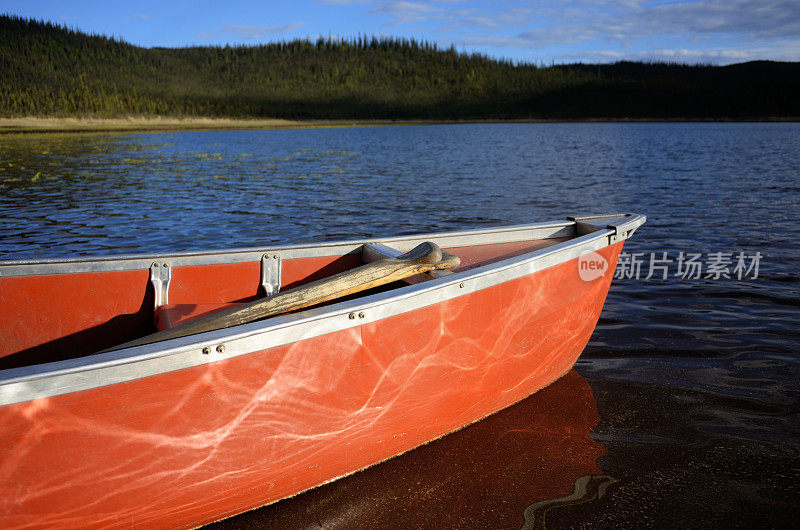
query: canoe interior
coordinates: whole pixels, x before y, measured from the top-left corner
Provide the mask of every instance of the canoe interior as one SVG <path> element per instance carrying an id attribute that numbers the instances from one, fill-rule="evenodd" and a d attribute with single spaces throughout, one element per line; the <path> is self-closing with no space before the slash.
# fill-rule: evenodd
<path id="1" fill-rule="evenodd" d="M 0 370 L 44 363 L 85 356 L 153 332 L 156 328 L 155 294 L 149 279 L 149 269 L 136 269 L 1 277 L 0 282 Z M 169 290 L 169 305 L 178 308 L 183 318 L 215 311 L 230 304 L 252 301 L 260 296 L 261 262 L 255 259 L 251 261 L 178 266 L 173 267 Z M 347 253 L 329 256 L 301 257 L 281 260 L 281 291 L 360 266 L 363 260 L 358 249 Z M 462 264 L 456 271 L 467 270 L 530 252 L 571 239 L 571 237 L 549 237 L 545 238 L 463 246 L 446 246 L 445 249 L 461 258 Z M 401 281 L 380 289 L 397 289 L 407 284 Z"/>

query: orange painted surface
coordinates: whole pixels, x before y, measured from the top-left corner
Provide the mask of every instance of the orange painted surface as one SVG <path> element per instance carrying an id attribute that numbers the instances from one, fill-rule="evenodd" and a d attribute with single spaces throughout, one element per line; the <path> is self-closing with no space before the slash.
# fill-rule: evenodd
<path id="1" fill-rule="evenodd" d="M 181 292 L 181 296 L 169 298 L 171 303 L 159 308 L 155 316 L 156 329 L 160 331 L 210 315 L 255 298 L 213 295 L 214 289 L 205 288 L 192 300 L 190 293 Z M 461 257 L 461 266 L 453 270 L 461 271 L 517 256 L 569 240 L 571 238 L 555 238 L 507 243 L 500 243 L 445 249 Z M 340 259 L 332 265 L 333 258 L 321 258 L 286 261 L 284 267 L 283 284 L 294 287 L 323 276 L 316 270 L 327 270 L 326 275 L 348 270 L 340 267 L 344 265 L 348 268 L 360 265 L 360 261 L 353 262 L 354 256 L 350 255 Z M 198 283 L 209 275 L 207 271 L 204 276 L 193 283 Z M 235 270 L 226 270 L 225 274 L 237 274 Z M 303 282 L 297 282 L 295 278 L 305 278 Z M 192 269 L 202 269 L 202 267 L 186 267 Z M 252 268 L 253 264 L 243 264 Z M 212 281 L 207 281 L 207 285 L 211 285 Z M 252 286 L 252 282 L 244 284 Z M 220 283 L 218 278 L 215 283 Z"/>
<path id="2" fill-rule="evenodd" d="M 0 408 L 0 528 L 37 527 L 63 528 L 115 526 L 194 527 L 277 500 L 401 453 L 522 399 L 567 371 L 585 346 L 598 319 L 610 282 L 610 275 L 586 283 L 579 279 L 576 259 L 559 266 L 436 305 L 358 327 L 251 354 L 129 382 Z M 622 243 L 600 250 L 613 269 Z"/>
<path id="3" fill-rule="evenodd" d="M 253 300 L 264 294 L 259 292 L 261 268 L 260 262 L 245 262 L 211 265 L 173 267 L 169 293 L 170 305 L 216 305 Z M 360 254 L 282 260 L 281 289 L 304 284 L 319 278 L 347 270 L 360 264 Z"/>
<path id="4" fill-rule="evenodd" d="M 149 270 L 128 271 L 0 278 L 0 357 L 36 347 L 40 348 L 25 353 L 31 364 L 66 358 L 78 351 L 97 351 L 141 335 L 152 327 L 153 293 L 148 290 Z"/>
<path id="5" fill-rule="evenodd" d="M 176 268 L 173 279 L 178 278 L 182 281 L 176 296 L 172 295 L 172 284 L 170 288 L 170 303 L 158 308 L 155 313 L 155 328 L 160 331 L 254 300 L 264 294 L 257 289 L 260 285 L 260 263 L 243 263 L 236 266 L 213 266 L 213 270 L 208 266 L 186 267 Z M 281 290 L 296 287 L 324 277 L 348 270 L 361 264 L 360 254 L 344 256 L 283 260 L 281 275 Z M 225 280 L 229 277 L 235 280 L 236 287 L 225 287 Z M 201 287 L 196 295 L 191 292 L 192 285 Z"/>
<path id="6" fill-rule="evenodd" d="M 149 285 L 149 270 L 135 270 L 0 278 L 0 369 L 55 361 L 93 353 L 155 331 L 154 322 L 154 294 Z M 199 266 L 173 267 L 169 293 L 170 303 L 182 306 L 182 311 L 196 313 L 195 305 L 249 301 L 257 297 L 260 283 L 260 262 Z M 357 266 L 360 262 L 360 255 L 354 255 L 284 260 L 282 267 L 282 288 L 292 287 Z M 1 359 L 16 353 L 15 359 Z"/>
<path id="7" fill-rule="evenodd" d="M 244 262 L 213 265 L 173 267 L 169 291 L 169 303 L 174 304 L 202 304 L 252 300 L 259 294 L 258 290 L 260 283 L 260 262 Z"/>
<path id="8" fill-rule="evenodd" d="M 319 257 L 284 260 L 281 265 L 281 289 L 284 290 L 308 283 L 361 265 L 361 254 L 349 254 L 336 257 Z"/>
<path id="9" fill-rule="evenodd" d="M 565 238 L 554 238 L 524 241 L 505 243 L 498 243 L 445 249 L 457 255 L 461 258 L 461 265 L 453 271 L 462 271 L 514 257 L 539 249 L 547 247 L 570 240 L 570 236 Z"/>
<path id="10" fill-rule="evenodd" d="M 534 522 L 533 528 L 541 528 L 545 513 L 550 508 L 568 509 L 582 500 L 558 501 L 572 494 L 580 477 L 603 475 L 596 462 L 606 449 L 589 435 L 600 419 L 591 386 L 573 369 L 558 380 L 518 403 L 465 428 L 376 466 L 259 510 L 248 512 L 219 523 L 214 530 L 249 528 L 474 528 L 503 529 L 522 527 L 526 509 L 535 503 L 540 503 L 530 510 L 528 519 Z M 589 487 L 583 502 L 595 500 L 596 496 Z"/>
<path id="11" fill-rule="evenodd" d="M 153 313 L 154 295 L 149 285 L 149 270 L 139 270 L 0 278 L 0 358 L 15 354 L 25 357 L 24 362 L 9 359 L 0 363 L 0 369 L 22 364 L 34 364 L 64 359 L 96 352 L 154 331 L 155 317 Z M 169 292 L 170 314 L 161 317 L 158 330 L 215 311 L 224 304 L 250 301 L 260 296 L 260 262 L 251 262 L 196 266 L 173 267 Z M 282 262 L 281 289 L 291 288 L 361 265 L 359 253 L 341 256 L 289 259 Z M 462 269 L 481 263 L 489 263 L 559 242 L 564 239 L 552 239 L 503 244 L 484 245 L 453 250 L 462 255 Z"/>
<path id="12" fill-rule="evenodd" d="M 229 308 L 243 305 L 240 303 L 217 303 L 213 304 L 169 304 L 159 307 L 155 313 L 155 326 L 158 331 L 170 329 L 182 323 L 186 323 L 200 318 L 208 316 Z"/>

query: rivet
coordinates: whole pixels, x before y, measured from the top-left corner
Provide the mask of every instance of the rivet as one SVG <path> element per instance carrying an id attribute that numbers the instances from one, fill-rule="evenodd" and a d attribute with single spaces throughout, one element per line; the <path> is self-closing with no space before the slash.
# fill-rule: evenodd
<path id="1" fill-rule="evenodd" d="M 460 289 L 461 288 L 464 288 L 464 284 L 463 282 L 459 284 Z"/>
<path id="2" fill-rule="evenodd" d="M 276 260 L 278 259 L 278 255 L 276 253 L 274 256 L 273 254 L 273 259 L 277 259 Z"/>
<path id="3" fill-rule="evenodd" d="M 167 268 L 165 267 L 169 267 L 169 264 L 168 263 L 164 263 L 163 266 L 163 267 Z"/>
<path id="4" fill-rule="evenodd" d="M 263 254 L 262 257 L 262 259 L 268 259 L 271 257 L 267 254 Z"/>
<path id="5" fill-rule="evenodd" d="M 216 351 L 219 353 L 223 353 L 225 350 L 225 346 L 222 344 L 221 344 L 216 347 Z"/>
<path id="6" fill-rule="evenodd" d="M 352 320 L 355 319 L 356 316 L 355 313 L 350 313 L 348 316 L 348 318 Z"/>
<path id="7" fill-rule="evenodd" d="M 153 262 L 152 265 L 152 267 L 158 267 L 159 265 L 159 263 L 157 262 Z"/>
<path id="8" fill-rule="evenodd" d="M 209 347 L 205 347 L 202 349 L 202 353 L 206 355 L 208 355 L 210 353 L 210 349 Z"/>
<path id="9" fill-rule="evenodd" d="M 359 312 L 358 315 L 358 317 L 363 319 L 364 317 L 365 319 L 365 315 L 364 312 Z"/>

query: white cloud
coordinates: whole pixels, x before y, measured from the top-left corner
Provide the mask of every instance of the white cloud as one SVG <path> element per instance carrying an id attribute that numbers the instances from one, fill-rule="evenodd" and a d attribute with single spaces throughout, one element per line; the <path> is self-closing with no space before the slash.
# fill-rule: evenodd
<path id="1" fill-rule="evenodd" d="M 798 53 L 793 50 L 800 35 L 800 0 L 494 0 L 490 1 L 468 0 L 316 0 L 320 4 L 380 18 L 388 32 L 423 32 L 428 39 L 495 54 L 504 49 L 513 50 L 514 54 L 539 54 L 541 59 L 567 58 L 573 53 L 588 60 L 617 60 L 621 58 L 720 63 L 747 60 L 752 57 L 797 60 Z M 205 40 L 217 39 L 224 34 L 241 39 L 256 39 L 287 34 L 300 27 L 301 22 L 279 26 L 229 25 L 212 34 L 198 35 Z"/>
<path id="2" fill-rule="evenodd" d="M 800 2 L 780 0 L 706 0 L 654 6 L 636 13 L 632 20 L 644 30 L 662 33 L 678 33 L 687 32 L 704 34 L 709 33 L 736 33 L 753 37 L 800 36 Z"/>
<path id="3" fill-rule="evenodd" d="M 288 33 L 304 25 L 301 21 L 282 25 L 227 25 L 221 29 L 221 33 L 229 33 L 234 35 L 239 38 L 246 39 L 261 39 L 267 37 Z"/>
<path id="4" fill-rule="evenodd" d="M 701 0 L 673 4 L 633 3 L 629 6 L 613 2 L 591 2 L 589 10 L 563 9 L 559 12 L 548 10 L 541 26 L 523 32 L 518 36 L 532 47 L 556 44 L 562 45 L 596 40 L 619 41 L 629 41 L 633 38 L 676 36 L 700 37 L 719 35 L 727 35 L 749 40 L 800 35 L 800 2 L 753 0 Z"/>
<path id="5" fill-rule="evenodd" d="M 379 7 L 373 9 L 368 12 L 370 14 L 382 14 L 389 15 L 391 19 L 389 24 L 394 25 L 424 22 L 433 18 L 437 18 L 445 12 L 440 8 L 430 4 L 419 2 L 415 2 L 404 0 L 393 0 L 383 4 Z"/>
<path id="6" fill-rule="evenodd" d="M 443 26 L 459 44 L 477 48 L 507 48 L 528 49 L 561 60 L 577 57 L 587 60 L 660 60 L 680 62 L 707 62 L 719 64 L 758 59 L 798 60 L 800 56 L 798 41 L 800 34 L 800 2 L 783 0 L 686 0 L 670 3 L 653 0 L 574 0 L 568 3 L 545 0 L 527 7 L 511 7 L 453 20 Z M 587 50 L 569 55 L 557 50 L 564 47 Z"/>
<path id="7" fill-rule="evenodd" d="M 197 37 L 203 41 L 210 41 L 215 40 L 224 35 L 232 35 L 238 39 L 257 40 L 289 33 L 303 26 L 304 22 L 294 22 L 289 24 L 279 25 L 227 25 L 215 32 L 208 32 L 198 33 Z"/>
<path id="8" fill-rule="evenodd" d="M 783 48 L 733 49 L 704 50 L 690 49 L 659 49 L 623 52 L 610 50 L 601 50 L 557 55 L 552 58 L 557 62 L 564 63 L 580 62 L 599 63 L 608 63 L 626 60 L 635 61 L 671 62 L 693 64 L 711 64 L 722 65 L 759 60 L 769 60 L 800 61 L 800 47 L 794 46 Z"/>

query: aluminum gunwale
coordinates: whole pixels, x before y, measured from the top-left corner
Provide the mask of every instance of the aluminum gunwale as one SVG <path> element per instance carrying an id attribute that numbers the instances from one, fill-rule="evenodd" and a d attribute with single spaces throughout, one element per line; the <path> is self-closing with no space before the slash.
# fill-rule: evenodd
<path id="1" fill-rule="evenodd" d="M 407 250 L 416 245 L 433 237 L 429 234 L 414 234 L 382 238 L 336 241 L 313 244 L 267 246 L 219 251 L 212 250 L 162 254 L 139 254 L 112 256 L 0 261 L 0 277 L 115 271 L 148 269 L 153 261 L 167 262 L 173 267 L 259 261 L 264 253 L 277 254 L 283 259 L 332 256 L 338 256 L 359 252 L 362 244 L 377 243 L 399 245 Z M 491 242 L 510 242 L 531 239 L 566 237 L 575 235 L 575 222 L 563 221 L 510 226 L 498 228 L 470 230 L 444 233 L 438 236 L 444 245 L 459 246 L 467 244 L 478 244 L 481 239 Z"/>
<path id="2" fill-rule="evenodd" d="M 554 266 L 576 258 L 588 251 L 596 251 L 627 238 L 645 221 L 645 216 L 635 215 L 622 224 L 607 228 L 519 256 L 403 288 L 263 321 L 147 345 L 74 359 L 0 371 L 0 406 L 105 386 L 226 359 L 361 325 L 468 294 Z M 212 347 L 225 343 L 224 353 L 202 354 L 201 350 L 208 345 Z M 352 320 L 347 315 L 354 311 L 364 312 L 365 318 Z M 427 237 L 435 241 L 438 237 Z"/>

